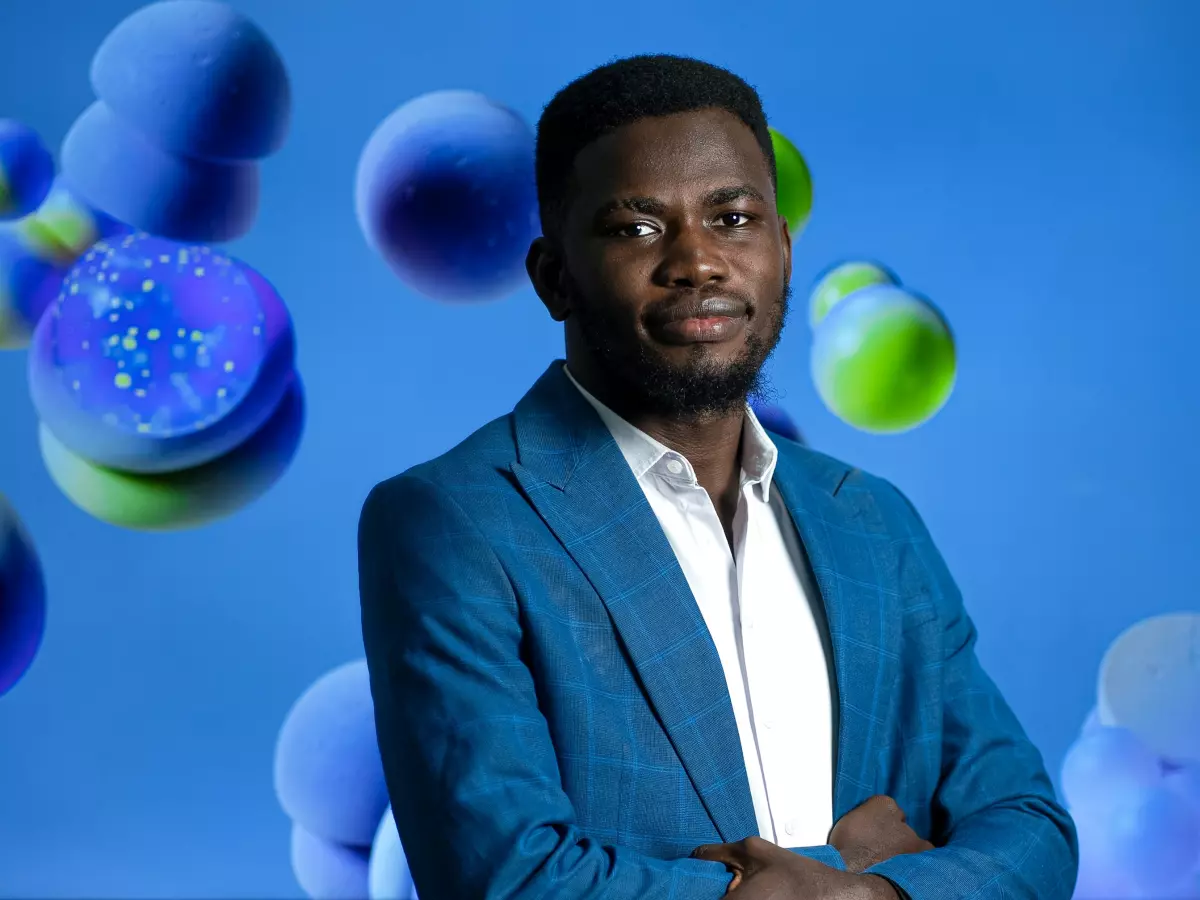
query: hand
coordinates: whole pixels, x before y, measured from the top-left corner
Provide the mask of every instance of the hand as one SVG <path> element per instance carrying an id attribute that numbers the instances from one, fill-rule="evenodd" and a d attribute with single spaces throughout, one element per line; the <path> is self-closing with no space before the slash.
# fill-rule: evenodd
<path id="1" fill-rule="evenodd" d="M 886 879 L 843 872 L 776 845 L 756 835 L 737 842 L 699 846 L 691 855 L 695 858 L 723 863 L 734 874 L 726 895 L 729 900 L 896 900 L 900 896 Z"/>
<path id="2" fill-rule="evenodd" d="M 829 835 L 829 843 L 841 853 L 848 871 L 860 873 L 872 866 L 898 855 L 923 852 L 935 848 L 932 844 L 922 839 L 908 826 L 904 812 L 890 797 L 879 795 L 870 798 L 843 816 L 834 826 Z"/>

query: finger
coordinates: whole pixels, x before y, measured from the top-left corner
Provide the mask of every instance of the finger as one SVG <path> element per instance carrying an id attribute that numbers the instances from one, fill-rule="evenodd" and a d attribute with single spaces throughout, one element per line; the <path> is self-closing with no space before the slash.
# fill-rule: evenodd
<path id="1" fill-rule="evenodd" d="M 692 851 L 691 857 L 703 860 L 718 862 L 728 865 L 736 865 L 740 868 L 741 853 L 738 844 L 708 844 L 699 846 Z"/>

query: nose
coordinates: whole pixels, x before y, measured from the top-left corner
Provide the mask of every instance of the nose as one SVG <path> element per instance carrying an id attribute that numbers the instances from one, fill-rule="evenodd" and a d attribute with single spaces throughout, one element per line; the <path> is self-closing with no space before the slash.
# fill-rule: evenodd
<path id="1" fill-rule="evenodd" d="M 677 229 L 663 244 L 663 257 L 656 273 L 656 280 L 661 286 L 686 289 L 698 289 L 711 282 L 726 280 L 729 275 L 729 266 L 713 236 L 701 225 L 685 224 Z"/>

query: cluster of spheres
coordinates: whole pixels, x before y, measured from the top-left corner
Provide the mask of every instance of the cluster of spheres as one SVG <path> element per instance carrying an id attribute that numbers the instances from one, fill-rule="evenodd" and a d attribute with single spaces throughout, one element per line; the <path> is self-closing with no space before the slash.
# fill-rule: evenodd
<path id="1" fill-rule="evenodd" d="M 259 161 L 280 149 L 287 135 L 291 113 L 290 83 L 281 58 L 263 31 L 241 14 L 218 0 L 166 0 L 136 10 L 106 37 L 92 60 L 90 79 L 97 100 L 78 117 L 61 146 L 61 168 L 73 187 L 91 204 L 139 231 L 185 242 L 223 242 L 245 235 L 256 219 L 259 197 Z"/>
<path id="2" fill-rule="evenodd" d="M 275 791 L 283 809 L 292 821 L 291 851 L 293 871 L 300 886 L 312 900 L 416 900 L 415 890 L 391 811 L 376 736 L 373 705 L 366 662 L 359 660 L 339 667 L 322 676 L 301 695 L 287 715 L 278 738 L 274 766 Z"/>
<path id="3" fill-rule="evenodd" d="M 295 368 L 295 339 L 289 311 L 269 282 L 251 267 L 214 249 L 135 233 L 93 245 L 70 271 L 57 298 L 39 321 L 30 347 L 28 369 L 30 391 L 39 419 L 41 452 L 52 479 L 75 504 L 99 520 L 131 529 L 153 531 L 193 527 L 230 515 L 266 491 L 287 470 L 303 432 L 303 392 Z"/>
<path id="4" fill-rule="evenodd" d="M 893 273 L 879 264 L 853 260 L 833 266 L 820 276 L 809 297 L 809 319 L 813 332 L 811 371 L 817 391 L 827 408 L 846 423 L 865 432 L 891 435 L 910 430 L 931 419 L 948 401 L 956 379 L 956 349 L 953 335 L 943 315 L 932 303 L 904 287 Z"/>
<path id="5" fill-rule="evenodd" d="M 258 210 L 258 160 L 278 150 L 286 137 L 291 111 L 289 81 L 278 53 L 258 27 L 227 5 L 213 0 L 166 0 L 136 10 L 106 37 L 91 63 L 91 81 L 98 100 L 75 121 L 61 147 L 62 172 L 56 182 L 50 153 L 27 127 L 0 122 L 0 208 L 20 217 L 0 225 L 0 347 L 29 347 L 28 382 L 39 420 L 41 453 L 51 478 L 73 503 L 99 520 L 131 529 L 154 531 L 195 527 L 237 512 L 272 486 L 289 466 L 303 431 L 304 397 L 295 366 L 295 341 L 290 313 L 272 284 L 253 268 L 209 245 L 246 234 Z"/>
<path id="6" fill-rule="evenodd" d="M 1099 676 L 1097 705 L 1064 760 L 1061 775 L 1062 792 L 1078 828 L 1080 867 L 1075 900 L 1200 899 L 1200 613 L 1161 615 L 1139 622 L 1119 636 L 1104 655 Z"/>
<path id="7" fill-rule="evenodd" d="M 44 585 L 41 567 L 29 534 L 15 511 L 4 496 L 0 494 L 0 697 L 8 692 L 28 672 L 43 638 L 46 614 Z"/>

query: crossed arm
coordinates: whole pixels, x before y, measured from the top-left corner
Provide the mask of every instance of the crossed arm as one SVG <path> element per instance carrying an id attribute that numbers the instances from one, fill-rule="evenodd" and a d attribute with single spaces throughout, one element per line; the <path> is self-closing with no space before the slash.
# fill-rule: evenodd
<path id="1" fill-rule="evenodd" d="M 596 841 L 581 828 L 562 785 L 548 726 L 539 709 L 533 678 L 519 656 L 521 635 L 515 591 L 489 543 L 451 496 L 419 476 L 407 475 L 379 485 L 365 502 L 359 526 L 359 569 L 364 641 L 369 665 L 379 741 L 394 814 L 418 892 L 424 896 L 487 900 L 555 897 L 564 900 L 715 900 L 725 895 L 732 877 L 723 863 L 702 858 L 658 859 Z M 938 897 L 1068 899 L 1074 879 L 1074 836 L 1069 820 L 1056 805 L 1036 753 L 973 658 L 974 632 L 964 615 L 948 626 L 948 685 L 946 722 L 949 765 L 937 801 L 946 821 L 947 845 L 927 853 L 895 857 L 870 870 L 900 886 L 915 900 Z M 795 851 L 838 870 L 846 868 L 840 852 L 828 845 Z M 972 727 L 982 704 L 997 725 L 981 733 Z"/>

